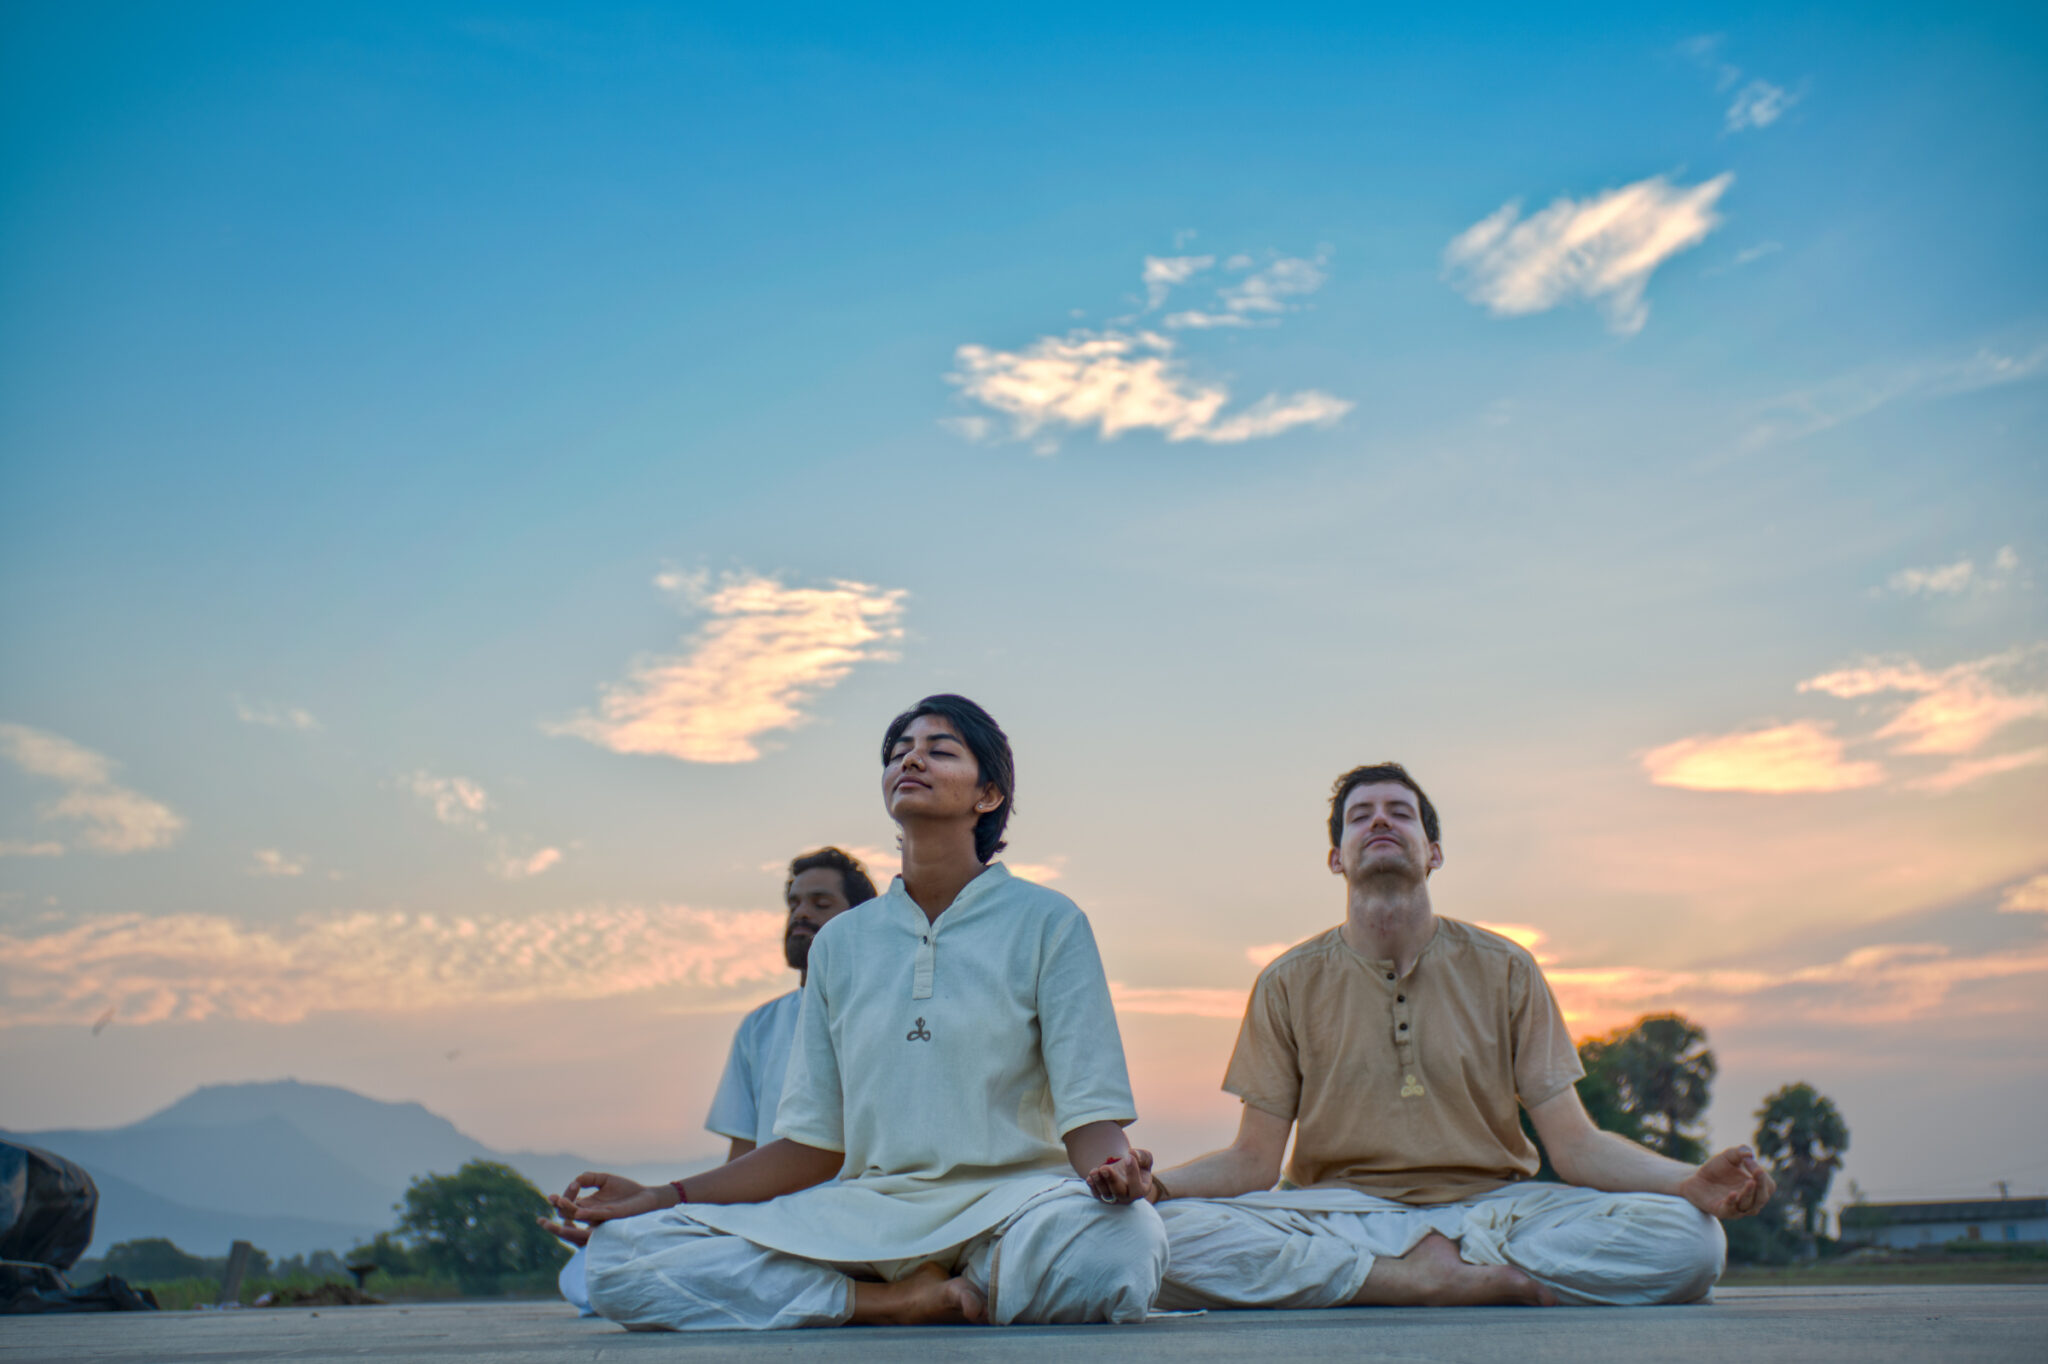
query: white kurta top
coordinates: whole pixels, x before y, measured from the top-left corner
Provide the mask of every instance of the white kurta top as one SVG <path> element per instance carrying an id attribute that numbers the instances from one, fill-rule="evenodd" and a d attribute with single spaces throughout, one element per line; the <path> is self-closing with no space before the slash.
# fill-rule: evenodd
<path id="1" fill-rule="evenodd" d="M 681 1211 L 697 1222 L 814 1261 L 894 1261 L 955 1247 L 1002 1222 L 1032 1198 L 1074 1177 L 1060 1138 L 1083 1124 L 1136 1117 L 1109 989 L 1087 919 L 1069 899 L 993 865 L 968 885 L 933 925 L 895 879 L 886 893 L 830 920 L 813 940 L 798 1032 L 775 1130 L 782 1137 L 847 1154 L 840 1180 L 755 1205 L 690 1205 Z"/>
<path id="2" fill-rule="evenodd" d="M 775 1139 L 774 1126 L 800 1010 L 802 991 L 793 990 L 749 1012 L 735 1031 L 728 1060 L 705 1123 L 708 1132 L 763 1145 Z"/>

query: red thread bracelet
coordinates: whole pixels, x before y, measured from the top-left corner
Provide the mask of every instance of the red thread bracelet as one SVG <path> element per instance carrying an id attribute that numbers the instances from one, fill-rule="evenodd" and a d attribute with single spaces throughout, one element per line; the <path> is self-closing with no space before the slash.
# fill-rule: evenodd
<path id="1" fill-rule="evenodd" d="M 684 1180 L 679 1179 L 670 1182 L 670 1186 L 674 1189 L 678 1197 L 678 1205 L 686 1204 L 690 1201 L 684 1186 Z"/>

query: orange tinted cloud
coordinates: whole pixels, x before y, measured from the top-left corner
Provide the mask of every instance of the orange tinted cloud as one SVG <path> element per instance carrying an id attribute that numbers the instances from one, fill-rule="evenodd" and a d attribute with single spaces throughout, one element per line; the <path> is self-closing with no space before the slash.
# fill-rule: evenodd
<path id="1" fill-rule="evenodd" d="M 1669 971 L 1630 967 L 1549 969 L 1546 973 L 1576 1035 L 1584 1036 L 1630 1022 L 1644 1013 L 1677 1010 L 1716 1025 L 1747 1020 L 1789 1024 L 1800 1021 L 1864 1024 L 1896 1023 L 1935 1018 L 1953 1019 L 1963 1013 L 2037 1013 L 2043 991 L 2048 991 L 2048 943 L 1981 953 L 1962 953 L 1936 942 L 1878 944 L 1858 949 L 1834 961 L 1790 970 L 1739 970 Z M 2025 983 L 2025 990 L 2002 993 L 1981 988 L 2000 982 Z"/>
<path id="2" fill-rule="evenodd" d="M 2008 889 L 2001 898 L 1999 908 L 2001 912 L 2016 913 L 2033 912 L 2048 913 L 2048 873 L 2043 873 Z"/>
<path id="3" fill-rule="evenodd" d="M 1877 763 L 1846 758 L 1843 743 L 1824 722 L 1798 722 L 1720 736 L 1694 736 L 1647 751 L 1640 757 L 1644 769 L 1654 784 L 1697 790 L 1771 793 L 1826 792 L 1873 785 L 1885 780 L 1885 770 Z"/>
<path id="4" fill-rule="evenodd" d="M 1247 988 L 1169 987 L 1133 987 L 1113 980 L 1110 985 L 1113 1002 L 1119 1013 L 1168 1015 L 1235 1020 L 1242 1017 L 1248 995 Z"/>
<path id="5" fill-rule="evenodd" d="M 783 916 L 774 912 L 707 910 L 667 905 L 583 908 L 519 917 L 372 911 L 303 919 L 287 928 L 271 928 L 211 914 L 97 916 L 46 934 L 0 932 L 0 1026 L 90 1022 L 110 1006 L 126 1024 L 196 1020 L 217 1017 L 285 1024 L 335 1010 L 398 1013 L 425 1009 L 600 998 L 671 987 L 687 988 L 702 1002 L 735 1001 L 786 974 L 781 948 Z"/>
<path id="6" fill-rule="evenodd" d="M 577 737 L 619 753 L 655 754 L 693 763 L 740 763 L 760 757 L 759 736 L 805 723 L 804 704 L 843 679 L 858 662 L 894 659 L 889 645 L 900 637 L 905 591 L 840 580 L 825 588 L 791 588 L 765 576 L 727 575 L 714 588 L 704 576 L 665 574 L 655 581 L 710 618 L 683 653 L 649 658 L 633 665 L 625 680 L 606 687 L 596 709 L 547 728 L 552 733 Z"/>
<path id="7" fill-rule="evenodd" d="M 1717 736 L 1693 736 L 1642 754 L 1643 768 L 1655 784 L 1702 790 L 1772 793 L 1837 791 L 1897 781 L 1907 788 L 1942 794 L 1991 776 L 2048 762 L 2048 746 L 1978 757 L 1971 756 L 2013 725 L 2048 715 L 2048 690 L 2018 680 L 2043 649 L 2037 645 L 1933 670 L 1910 658 L 1872 661 L 1799 682 L 1798 691 L 1863 702 L 1885 717 L 1882 723 L 1855 741 L 1838 737 L 1831 722 L 1809 719 Z M 1932 771 L 1894 773 L 1876 761 L 1847 757 L 1848 743 L 1883 744 L 1903 758 L 1947 758 L 1946 764 Z"/>
<path id="8" fill-rule="evenodd" d="M 1829 673 L 1802 682 L 1798 688 L 1842 698 L 1859 698 L 1899 693 L 1915 697 L 1877 731 L 1877 738 L 1891 740 L 1895 751 L 1910 754 L 1957 755 L 1973 752 L 1999 731 L 2017 721 L 2048 714 L 2048 692 L 2013 690 L 2000 677 L 2025 655 L 2018 651 L 1959 664 L 1935 672 L 1909 659 L 1893 663 L 1876 663 Z"/>

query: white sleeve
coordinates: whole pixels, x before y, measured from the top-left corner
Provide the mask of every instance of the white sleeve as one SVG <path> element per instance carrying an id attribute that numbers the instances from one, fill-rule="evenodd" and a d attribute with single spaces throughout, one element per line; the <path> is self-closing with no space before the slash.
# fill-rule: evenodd
<path id="1" fill-rule="evenodd" d="M 705 1123 L 706 1129 L 714 1134 L 751 1141 L 757 1137 L 758 1116 L 754 1095 L 756 1058 L 752 1055 L 756 1014 L 750 1014 L 741 1024 L 734 1036 L 724 1071 Z"/>
<path id="2" fill-rule="evenodd" d="M 833 1011 L 827 981 L 830 975 L 831 939 L 829 932 L 820 932 L 813 942 L 784 1086 L 773 1129 L 776 1135 L 824 1150 L 845 1151 L 842 1080 L 831 1029 Z"/>
<path id="3" fill-rule="evenodd" d="M 1056 1130 L 1063 1137 L 1082 1125 L 1100 1121 L 1132 1122 L 1136 1115 L 1123 1049 L 1106 978 L 1088 921 L 1077 909 L 1066 923 L 1057 926 L 1040 966 L 1037 1001 L 1042 1053 L 1054 1106 Z"/>

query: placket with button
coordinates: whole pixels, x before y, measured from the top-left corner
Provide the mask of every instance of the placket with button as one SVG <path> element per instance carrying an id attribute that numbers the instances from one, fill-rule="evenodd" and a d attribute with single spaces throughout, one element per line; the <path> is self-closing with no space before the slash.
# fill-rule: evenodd
<path id="1" fill-rule="evenodd" d="M 1418 1038 L 1410 996 L 1414 990 L 1412 966 L 1406 979 L 1397 978 L 1396 972 L 1382 965 L 1381 972 L 1392 996 L 1390 1016 L 1396 1053 L 1402 1073 L 1401 1098 L 1406 1099 L 1423 1097 L 1427 1091 L 1420 1081 L 1417 1055 Z"/>
<path id="2" fill-rule="evenodd" d="M 920 1000 L 932 998 L 935 964 L 935 939 L 937 935 L 937 924 L 926 921 L 921 928 L 921 942 L 915 958 L 912 999 Z"/>

